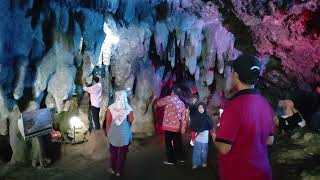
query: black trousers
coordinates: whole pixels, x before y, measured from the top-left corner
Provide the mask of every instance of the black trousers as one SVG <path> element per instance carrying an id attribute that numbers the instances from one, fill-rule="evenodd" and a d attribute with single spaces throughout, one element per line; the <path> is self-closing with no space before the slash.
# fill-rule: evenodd
<path id="1" fill-rule="evenodd" d="M 180 133 L 175 132 L 165 131 L 165 138 L 166 150 L 167 158 L 168 162 L 172 163 L 176 163 L 177 161 L 184 160 L 183 144 L 182 139 L 182 134 Z"/>
<path id="2" fill-rule="evenodd" d="M 97 108 L 93 106 L 90 107 L 91 117 L 89 119 L 89 130 L 91 131 L 93 129 L 100 129 L 100 125 L 99 116 L 100 108 Z"/>

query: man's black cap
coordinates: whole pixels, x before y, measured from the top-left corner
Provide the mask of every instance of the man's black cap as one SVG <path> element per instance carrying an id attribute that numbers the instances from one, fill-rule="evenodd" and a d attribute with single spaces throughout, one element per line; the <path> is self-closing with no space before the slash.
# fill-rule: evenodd
<path id="1" fill-rule="evenodd" d="M 234 71 L 238 73 L 240 81 L 243 83 L 250 85 L 252 85 L 256 83 L 260 74 L 261 68 L 261 64 L 259 60 L 255 57 L 251 55 L 240 55 L 236 60 L 227 62 L 227 65 L 231 66 L 234 70 Z"/>

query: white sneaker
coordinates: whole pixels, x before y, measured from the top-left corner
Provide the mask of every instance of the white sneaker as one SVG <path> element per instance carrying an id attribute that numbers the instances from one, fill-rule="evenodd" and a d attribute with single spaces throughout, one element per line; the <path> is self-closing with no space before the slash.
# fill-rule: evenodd
<path id="1" fill-rule="evenodd" d="M 207 164 L 202 164 L 203 169 L 204 168 L 207 167 Z"/>
<path id="2" fill-rule="evenodd" d="M 192 171 L 193 170 L 197 169 L 197 166 L 193 165 L 192 167 Z"/>
<path id="3" fill-rule="evenodd" d="M 163 161 L 163 164 L 168 165 L 173 165 L 175 164 L 167 161 Z"/>
<path id="4" fill-rule="evenodd" d="M 112 174 L 110 175 L 115 175 L 115 172 L 111 169 L 113 168 L 109 168 L 108 170 L 107 168 L 107 173 Z"/>

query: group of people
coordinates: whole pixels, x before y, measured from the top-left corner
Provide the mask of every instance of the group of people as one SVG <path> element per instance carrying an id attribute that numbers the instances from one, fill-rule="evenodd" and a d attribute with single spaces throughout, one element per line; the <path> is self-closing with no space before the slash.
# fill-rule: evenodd
<path id="1" fill-rule="evenodd" d="M 208 140 L 210 133 L 218 152 L 218 170 L 220 178 L 224 180 L 243 179 L 249 180 L 252 179 L 272 179 L 272 172 L 269 164 L 267 146 L 273 144 L 274 136 L 274 119 L 273 121 L 274 114 L 273 110 L 265 98 L 260 95 L 259 91 L 254 88 L 260 73 L 261 64 L 255 57 L 247 55 L 242 55 L 230 65 L 232 68 L 232 72 L 227 82 L 229 89 L 236 92 L 225 107 L 218 125 L 206 114 L 206 106 L 204 102 L 199 102 L 189 107 L 190 114 L 185 111 L 184 104 L 174 92 L 169 96 L 162 99 L 157 102 L 157 106 L 165 106 L 165 111 L 163 119 L 163 129 L 165 132 L 165 140 L 167 155 L 167 160 L 163 163 L 171 165 L 179 162 L 183 162 L 181 137 L 185 130 L 188 119 L 190 119 L 190 127 L 192 130 L 192 145 L 194 143 L 192 159 L 192 168 L 194 169 L 200 166 L 207 167 Z"/>
<path id="2" fill-rule="evenodd" d="M 261 96 L 255 86 L 260 73 L 261 65 L 259 61 L 254 57 L 249 55 L 242 55 L 237 58 L 239 59 L 228 65 L 232 67 L 232 72 L 227 82 L 230 89 L 236 92 L 225 107 L 218 124 L 206 113 L 206 104 L 202 102 L 193 101 L 188 109 L 176 93 L 176 89 L 173 88 L 171 95 L 162 98 L 155 103 L 157 107 L 164 106 L 164 115 L 162 123 L 162 129 L 164 130 L 166 153 L 167 159 L 163 162 L 168 165 L 172 165 L 185 162 L 184 158 L 182 137 L 188 127 L 192 130 L 192 135 L 191 144 L 193 144 L 192 163 L 192 168 L 207 167 L 207 157 L 209 136 L 211 135 L 218 153 L 218 171 L 220 179 L 225 180 L 232 180 L 236 179 L 245 180 L 268 180 L 272 179 L 272 172 L 269 164 L 267 147 L 273 143 L 274 137 L 274 112 L 266 99 Z M 115 92 L 115 97 L 114 102 L 107 108 L 106 123 L 106 131 L 110 145 L 111 163 L 111 167 L 108 172 L 117 176 L 121 176 L 132 135 L 130 127 L 134 119 L 133 111 L 128 102 L 127 92 L 123 90 Z M 84 90 L 90 93 L 92 111 L 102 106 L 93 102 L 101 98 L 101 94 L 94 94 L 100 91 L 101 87 L 94 77 L 94 85 L 90 88 L 85 86 Z M 93 124 L 100 121 L 93 116 Z"/>
<path id="3" fill-rule="evenodd" d="M 185 161 L 185 157 L 183 149 L 183 145 L 182 136 L 185 132 L 187 128 L 191 129 L 191 140 L 190 144 L 193 146 L 192 163 L 192 169 L 195 169 L 199 167 L 207 167 L 207 158 L 208 150 L 209 134 L 211 134 L 214 140 L 215 134 L 214 136 L 215 121 L 211 118 L 209 116 L 206 111 L 206 103 L 198 101 L 198 96 L 194 95 L 191 101 L 190 105 L 184 104 L 177 94 L 177 89 L 173 88 L 171 93 L 172 94 L 161 99 L 156 102 L 156 107 L 165 106 L 164 115 L 162 123 L 162 128 L 164 131 L 167 160 L 163 161 L 164 164 L 171 165 L 177 164 L 178 162 L 182 163 Z M 189 127 L 185 126 L 189 125 Z"/>

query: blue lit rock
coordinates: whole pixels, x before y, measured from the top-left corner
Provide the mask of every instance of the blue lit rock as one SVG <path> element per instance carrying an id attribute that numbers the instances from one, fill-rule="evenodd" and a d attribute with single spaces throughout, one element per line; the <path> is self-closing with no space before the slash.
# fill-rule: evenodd
<path id="1" fill-rule="evenodd" d="M 103 25 L 104 23 L 102 14 L 100 14 L 97 12 L 87 9 L 82 9 L 81 12 L 81 18 L 82 22 L 80 24 L 82 34 L 83 38 L 83 42 L 86 46 L 86 50 L 90 52 L 90 55 L 89 53 L 91 63 L 94 65 L 98 64 L 98 60 L 100 53 L 102 44 L 105 37 L 105 34 L 103 30 Z"/>
<path id="2" fill-rule="evenodd" d="M 133 97 L 130 102 L 134 112 L 135 120 L 132 125 L 132 131 L 137 134 L 147 136 L 151 136 L 154 132 L 153 109 L 152 106 L 154 98 L 153 97 L 153 91 L 155 90 L 154 83 L 157 82 L 157 78 L 154 72 L 154 68 L 152 68 L 151 64 L 147 63 L 148 64 L 140 64 L 139 73 L 137 76 L 137 82 L 135 90 L 134 89 L 135 93 L 134 99 Z"/>
<path id="3" fill-rule="evenodd" d="M 56 108 L 56 105 L 54 97 L 49 93 L 46 97 L 45 101 L 46 107 L 51 109 L 52 108 Z"/>
<path id="4" fill-rule="evenodd" d="M 18 73 L 17 84 L 14 90 L 13 97 L 14 95 L 14 99 L 20 99 L 23 95 L 24 85 L 27 69 L 28 63 L 29 63 L 27 58 L 25 56 L 24 58 L 20 58 L 20 60 L 18 66 Z"/>
<path id="5" fill-rule="evenodd" d="M 74 25 L 73 40 L 74 54 L 77 55 L 81 52 L 82 47 L 83 39 L 80 38 L 82 38 L 81 33 L 80 25 L 76 22 L 74 22 Z M 79 65 L 81 64 L 80 62 Z"/>
<path id="6" fill-rule="evenodd" d="M 5 99 L 2 88 L 0 86 L 0 108 L 1 106 L 0 111 L 0 135 L 7 135 L 8 133 L 8 125 L 7 118 L 9 115 L 9 110 L 8 110 L 6 105 L 5 103 Z"/>
<path id="7" fill-rule="evenodd" d="M 43 41 L 42 26 L 42 24 L 38 24 L 35 29 L 33 33 L 33 37 L 31 53 L 31 58 L 30 60 L 38 59 L 42 57 L 45 50 L 45 45 Z"/>
<path id="8" fill-rule="evenodd" d="M 123 89 L 132 88 L 134 81 L 134 76 L 136 72 L 135 68 L 139 61 L 143 61 L 148 54 L 149 48 L 149 41 L 151 34 L 150 30 L 146 24 L 140 24 L 140 27 L 136 25 L 132 25 L 127 28 L 125 27 L 118 29 L 116 33 L 121 38 L 116 46 L 117 50 L 112 53 L 114 59 L 115 60 L 111 62 L 112 76 L 115 77 L 115 82 L 118 87 Z"/>
<path id="9" fill-rule="evenodd" d="M 130 23 L 135 19 L 135 14 L 136 4 L 138 3 L 137 0 L 135 1 L 125 0 L 121 0 L 119 6 L 119 11 L 122 17 L 125 22 Z"/>
<path id="10" fill-rule="evenodd" d="M 75 78 L 76 70 L 74 66 L 68 66 L 64 65 L 64 66 L 61 65 L 56 67 L 60 70 L 55 72 L 50 80 L 49 79 L 48 86 L 48 91 L 54 98 L 56 103 L 57 111 L 60 112 L 63 110 L 64 101 L 68 99 L 71 96 L 75 89 L 74 82 Z"/>
<path id="11" fill-rule="evenodd" d="M 10 98 L 22 99 L 25 87 L 34 87 L 34 100 L 39 104 L 44 96 L 47 108 L 56 108 L 57 112 L 69 110 L 69 101 L 76 86 L 80 89 L 77 93 L 78 98 L 82 97 L 82 87 L 79 81 L 82 77 L 90 80 L 93 67 L 101 64 L 102 60 L 106 63 L 106 77 L 102 80 L 104 89 L 103 94 L 103 107 L 100 117 L 104 120 L 104 111 L 108 104 L 108 98 L 110 90 L 133 88 L 134 82 L 142 86 L 137 89 L 133 106 L 137 107 L 137 114 L 142 119 L 150 119 L 149 108 L 144 118 L 143 113 L 146 109 L 145 105 L 152 92 L 156 97 L 160 95 L 162 77 L 165 69 L 157 67 L 157 73 L 150 64 L 147 66 L 153 71 L 143 72 L 139 69 L 140 63 L 144 64 L 150 62 L 149 51 L 150 36 L 154 35 L 156 51 L 162 62 L 155 62 L 161 66 L 168 62 L 173 67 L 177 67 L 178 62 L 184 64 L 186 70 L 195 77 L 200 94 L 202 100 L 209 94 L 207 86 L 212 84 L 217 78 L 214 71 L 216 66 L 221 74 L 225 71 L 225 61 L 234 60 L 240 52 L 234 48 L 235 37 L 223 26 L 223 20 L 217 6 L 212 2 L 206 2 L 199 0 L 165 0 L 168 4 L 168 11 L 159 19 L 156 10 L 156 6 L 165 1 L 153 0 L 148 1 L 142 0 L 93 0 L 84 5 L 80 0 L 48 1 L 50 4 L 39 9 L 39 15 L 33 12 L 36 1 L 29 1 L 20 6 L 21 1 L 18 0 L 11 4 L 9 0 L 0 4 L 0 17 L 12 17 L 4 18 L 0 26 L 0 79 L 1 89 L 0 104 L 4 106 L 1 110 L 1 121 L 9 115 L 8 106 L 5 102 Z M 151 121 L 145 120 L 147 129 L 143 130 L 141 122 L 137 131 L 152 131 Z M 143 79 L 143 75 L 152 78 L 153 88 L 149 86 Z M 105 31 L 104 25 L 107 25 L 110 31 Z M 113 77 L 115 81 L 113 85 L 109 82 Z M 174 50 L 180 50 L 180 60 L 178 54 Z M 167 73 L 166 81 L 171 73 Z M 19 59 L 25 57 L 24 62 Z M 175 33 L 175 37 L 170 36 Z"/>
<path id="12" fill-rule="evenodd" d="M 57 30 L 60 32 L 66 33 L 68 29 L 69 25 L 69 13 L 67 8 L 59 6 L 56 6 L 55 9 L 55 15 Z"/>
<path id="13" fill-rule="evenodd" d="M 19 7 L 10 8 L 10 1 L 5 1 L 1 3 L 0 10 L 0 17 L 6 17 L 8 18 L 3 18 L 0 27 L 0 54 L 1 58 L 0 63 L 3 59 L 3 57 L 11 58 L 15 56 L 28 56 L 32 46 L 32 35 L 31 18 L 25 16 L 25 12 Z"/>
<path id="14" fill-rule="evenodd" d="M 19 106 L 14 106 L 14 107 L 11 113 L 9 130 L 10 141 L 10 145 L 12 149 L 13 154 L 12 155 L 10 163 L 13 164 L 26 162 L 27 158 L 28 152 L 29 151 L 27 145 L 22 137 L 18 128 L 18 120 L 20 117 L 20 111 L 18 107 Z"/>
<path id="15" fill-rule="evenodd" d="M 34 86 L 34 90 L 35 94 L 36 97 L 40 96 L 43 91 L 47 88 L 47 86 L 49 79 L 56 69 L 56 61 L 55 59 L 57 55 L 55 51 L 57 51 L 54 48 L 49 51 L 44 57 L 37 68 L 36 78 Z"/>
<path id="16" fill-rule="evenodd" d="M 166 24 L 163 22 L 157 22 L 155 26 L 155 39 L 157 50 L 157 54 L 161 56 L 163 55 L 163 54 L 166 50 L 168 41 L 168 37 L 169 33 Z"/>
<path id="17" fill-rule="evenodd" d="M 113 13 L 113 15 L 116 11 L 118 9 L 120 0 L 107 0 L 106 4 L 107 2 L 107 11 Z"/>
<path id="18" fill-rule="evenodd" d="M 76 71 L 73 60 L 74 58 L 71 53 L 67 52 L 60 43 L 55 43 L 54 47 L 45 55 L 37 69 L 35 84 L 34 89 L 36 97 L 39 97 L 45 89 L 54 97 L 58 111 L 62 111 L 63 105 L 63 101 L 70 97 L 75 88 L 74 84 Z"/>
<path id="19" fill-rule="evenodd" d="M 8 109 L 5 100 L 6 102 L 6 98 L 5 96 L 2 88 L 0 86 L 0 106 L 1 106 L 0 110 L 0 114 L 1 118 L 0 120 L 6 119 L 9 115 L 9 111 Z"/>

